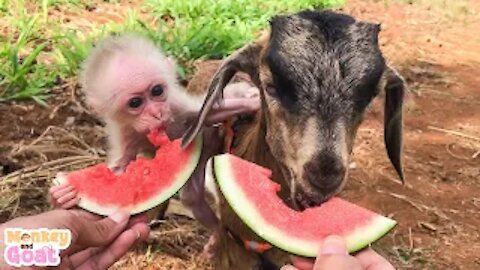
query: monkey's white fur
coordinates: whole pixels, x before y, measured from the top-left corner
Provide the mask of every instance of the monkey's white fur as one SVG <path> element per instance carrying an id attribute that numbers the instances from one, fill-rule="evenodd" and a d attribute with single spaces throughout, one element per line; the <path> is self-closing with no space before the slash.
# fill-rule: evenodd
<path id="1" fill-rule="evenodd" d="M 169 103 L 181 104 L 197 112 L 204 98 L 198 97 L 193 97 L 187 93 L 179 84 L 175 72 L 175 64 L 173 59 L 165 57 L 161 49 L 148 39 L 138 34 L 131 33 L 120 36 L 109 37 L 103 40 L 92 49 L 89 56 L 81 65 L 80 78 L 80 85 L 87 98 L 87 103 L 98 113 L 105 118 L 109 116 L 104 114 L 112 111 L 104 107 L 111 104 L 117 94 L 113 91 L 108 90 L 111 83 L 109 78 L 105 78 L 105 72 L 109 67 L 115 57 L 121 54 L 135 56 L 156 67 L 158 71 L 162 75 L 173 93 L 168 95 Z"/>
<path id="2" fill-rule="evenodd" d="M 183 108 L 175 112 L 179 120 L 183 114 L 199 111 L 204 97 L 190 96 L 179 84 L 176 76 L 174 60 L 164 55 L 161 49 L 148 39 L 138 34 L 130 33 L 120 36 L 107 37 L 96 45 L 91 51 L 88 57 L 82 64 L 80 74 L 80 81 L 81 89 L 85 94 L 88 105 L 105 121 L 107 133 L 109 137 L 108 163 L 112 167 L 119 165 L 124 166 L 126 161 L 135 157 L 132 156 L 125 157 L 125 154 L 131 152 L 127 148 L 142 150 L 150 150 L 144 147 L 149 148 L 145 138 L 136 134 L 134 130 L 130 128 L 131 123 L 118 121 L 114 117 L 121 108 L 116 108 L 116 98 L 123 93 L 117 89 L 113 89 L 113 84 L 118 78 L 112 78 L 108 71 L 114 69 L 115 59 L 119 56 L 126 55 L 141 59 L 147 66 L 153 66 L 164 79 L 168 87 L 167 102 L 177 108 Z"/>

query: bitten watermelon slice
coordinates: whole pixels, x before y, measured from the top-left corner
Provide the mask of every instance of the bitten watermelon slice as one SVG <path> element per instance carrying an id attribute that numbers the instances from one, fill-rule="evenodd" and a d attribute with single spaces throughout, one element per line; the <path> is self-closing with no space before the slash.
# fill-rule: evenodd
<path id="1" fill-rule="evenodd" d="M 165 134 L 155 131 L 149 134 L 149 139 L 154 145 L 159 146 L 153 158 L 149 159 L 139 157 L 128 165 L 124 173 L 116 175 L 103 163 L 80 170 L 67 173 L 59 173 L 55 179 L 58 184 L 69 182 L 77 191 L 80 198 L 79 207 L 100 215 L 108 215 L 118 209 L 122 209 L 132 215 L 146 211 L 159 205 L 175 194 L 187 181 L 195 169 L 200 158 L 202 143 L 202 139 L 200 135 L 198 138 L 182 151 L 181 146 L 181 139 L 170 141 Z"/>
<path id="2" fill-rule="evenodd" d="M 349 252 L 355 252 L 377 240 L 387 233 L 396 225 L 396 221 L 380 215 L 339 198 L 335 197 L 317 207 L 307 209 L 301 212 L 296 211 L 288 207 L 277 195 L 280 190 L 280 185 L 270 180 L 271 171 L 265 168 L 230 154 L 224 154 L 213 157 L 209 162 L 213 168 L 213 175 L 217 181 L 220 189 L 227 201 L 239 217 L 259 236 L 273 245 L 290 253 L 307 257 L 316 257 L 322 241 L 327 236 L 333 234 L 339 235 L 345 238 Z"/>

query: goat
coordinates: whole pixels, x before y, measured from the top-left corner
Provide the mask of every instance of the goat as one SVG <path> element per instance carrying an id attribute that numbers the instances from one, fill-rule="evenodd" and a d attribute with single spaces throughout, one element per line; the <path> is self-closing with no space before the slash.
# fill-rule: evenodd
<path id="1" fill-rule="evenodd" d="M 348 164 L 357 130 L 362 121 L 366 108 L 381 91 L 385 90 L 384 119 L 384 139 L 389 159 L 403 183 L 402 157 L 403 101 L 406 83 L 396 70 L 387 64 L 377 43 L 381 25 L 357 20 L 349 15 L 327 11 L 303 11 L 288 15 L 278 15 L 272 18 L 268 35 L 259 41 L 248 44 L 225 59 L 218 68 L 210 82 L 207 95 L 196 121 L 184 135 L 183 140 L 184 145 L 190 143 L 203 126 L 206 115 L 216 102 L 221 102 L 222 91 L 238 71 L 248 74 L 249 80 L 259 91 L 261 98 L 261 108 L 251 122 L 239 126 L 235 133 L 235 145 L 233 154 L 271 169 L 273 174 L 272 178 L 282 186 L 282 199 L 293 208 L 300 210 L 308 207 L 317 206 L 342 190 L 348 174 Z M 220 219 L 214 262 L 217 269 L 267 269 L 274 264 L 278 268 L 289 260 L 287 254 L 274 248 L 262 254 L 249 251 L 236 243 L 230 232 L 242 239 L 261 241 L 235 214 L 218 191 L 213 190 L 219 197 L 217 213 Z M 198 81 L 192 85 L 203 86 Z M 206 79 L 204 74 L 197 79 Z"/>

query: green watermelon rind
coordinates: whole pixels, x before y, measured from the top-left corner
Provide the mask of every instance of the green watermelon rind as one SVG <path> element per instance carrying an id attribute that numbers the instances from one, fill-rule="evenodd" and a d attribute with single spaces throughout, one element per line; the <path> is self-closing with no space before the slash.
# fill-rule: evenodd
<path id="1" fill-rule="evenodd" d="M 306 257 L 316 257 L 321 244 L 317 241 L 311 241 L 292 236 L 288 236 L 286 232 L 280 230 L 267 222 L 260 214 L 255 211 L 256 206 L 251 203 L 240 187 L 236 184 L 235 179 L 229 158 L 226 154 L 213 157 L 213 172 L 222 193 L 231 207 L 247 226 L 260 237 L 276 247 L 293 254 Z M 339 235 L 345 238 L 348 251 L 352 253 L 362 249 L 381 238 L 396 226 L 397 222 L 384 216 L 378 215 L 369 224 L 357 228 L 351 233 L 344 235 Z"/>
<path id="2" fill-rule="evenodd" d="M 122 211 L 127 211 L 131 216 L 140 213 L 145 212 L 159 205 L 169 199 L 185 185 L 196 168 L 200 159 L 203 143 L 201 135 L 198 135 L 196 139 L 191 143 L 195 145 L 191 155 L 190 161 L 185 163 L 185 167 L 175 177 L 176 179 L 171 186 L 163 190 L 157 195 L 142 203 L 128 207 L 121 207 Z M 86 197 L 82 197 L 77 205 L 79 207 L 90 212 L 103 216 L 107 216 L 119 209 L 119 207 L 113 204 L 107 205 L 97 203 L 93 200 Z M 54 181 L 59 184 L 67 183 L 68 179 L 68 174 L 63 173 L 59 173 Z"/>

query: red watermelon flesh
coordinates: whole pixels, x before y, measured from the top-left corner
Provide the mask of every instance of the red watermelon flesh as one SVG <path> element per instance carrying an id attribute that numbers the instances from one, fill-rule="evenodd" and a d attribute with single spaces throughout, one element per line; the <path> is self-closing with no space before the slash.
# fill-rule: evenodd
<path id="1" fill-rule="evenodd" d="M 385 217 L 337 197 L 332 198 L 320 206 L 307 209 L 301 212 L 294 210 L 287 206 L 277 194 L 280 190 L 280 185 L 270 180 L 271 171 L 267 169 L 230 154 L 224 154 L 213 157 L 213 166 L 214 176 L 218 183 L 223 195 L 236 213 L 256 234 L 272 244 L 288 252 L 303 256 L 312 257 L 316 255 L 322 241 L 326 236 L 333 234 L 343 236 L 346 240 L 349 251 L 353 252 L 361 249 L 380 238 L 393 228 L 397 223 L 393 220 Z"/>
<path id="2" fill-rule="evenodd" d="M 60 173 L 56 179 L 58 183 L 68 182 L 75 187 L 80 198 L 79 206 L 92 212 L 103 215 L 107 215 L 120 208 L 132 214 L 146 211 L 164 202 L 176 193 L 186 182 L 193 172 L 199 160 L 202 142 L 200 137 L 182 151 L 180 138 L 171 142 L 164 133 L 153 131 L 147 136 L 154 145 L 159 146 L 152 160 L 143 157 L 139 157 L 128 165 L 124 173 L 116 176 L 104 163 L 69 173 Z"/>

